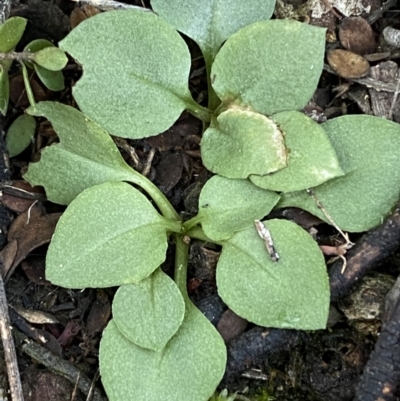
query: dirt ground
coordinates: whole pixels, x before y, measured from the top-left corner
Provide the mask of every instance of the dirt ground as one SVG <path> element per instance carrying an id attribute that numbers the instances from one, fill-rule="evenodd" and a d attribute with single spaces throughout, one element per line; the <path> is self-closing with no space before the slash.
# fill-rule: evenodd
<path id="1" fill-rule="evenodd" d="M 228 344 L 229 356 L 227 372 L 221 387 L 238 393 L 239 399 L 268 400 L 271 395 L 275 400 L 344 401 L 355 399 L 357 390 L 384 323 L 390 321 L 385 306 L 385 297 L 395 283 L 400 271 L 400 258 L 398 251 L 400 224 L 396 210 L 389 226 L 396 234 L 389 234 L 385 225 L 366 235 L 353 235 L 351 240 L 358 244 L 348 260 L 350 272 L 339 279 L 334 265 L 330 265 L 331 288 L 333 292 L 328 329 L 315 332 L 298 332 L 254 327 L 229 311 L 216 293 L 215 268 L 220 251 L 195 240 L 191 245 L 188 288 L 191 298 L 222 333 Z M 111 316 L 111 302 L 116 288 L 75 291 L 53 286 L 45 280 L 44 266 L 47 247 L 59 216 L 65 208 L 48 202 L 40 189 L 34 191 L 21 179 L 30 161 L 38 161 L 40 149 L 58 140 L 48 122 L 41 120 L 34 143 L 30 148 L 9 162 L 9 175 L 2 178 L 2 208 L 0 212 L 1 245 L 0 264 L 10 266 L 6 278 L 6 290 L 25 399 L 29 401 L 106 400 L 98 374 L 98 350 L 101 333 Z M 353 5 L 353 10 L 341 9 L 340 2 L 289 0 L 278 0 L 275 17 L 295 19 L 327 28 L 327 52 L 345 47 L 364 56 L 372 69 L 365 77 L 356 61 L 350 67 L 345 61 L 328 59 L 316 93 L 304 111 L 320 122 L 345 114 L 372 114 L 400 122 L 400 103 L 397 99 L 399 74 L 400 42 L 398 47 L 388 45 L 382 33 L 387 25 L 400 30 L 399 4 L 377 0 L 347 1 Z M 188 218 L 196 214 L 198 197 L 202 186 L 211 175 L 202 165 L 199 147 L 202 130 L 201 122 L 184 112 L 177 123 L 165 133 L 155 137 L 135 141 L 115 139 L 125 160 L 138 170 L 148 169 L 148 176 L 165 193 L 172 204 L 182 215 Z M 34 39 L 42 38 L 57 42 L 67 35 L 72 26 L 94 10 L 67 0 L 27 0 L 13 6 L 11 13 L 29 19 L 26 31 L 17 51 Z M 71 61 L 64 71 L 67 89 L 59 93 L 48 92 L 33 75 L 31 81 L 36 100 L 56 100 L 74 106 L 71 89 L 80 76 L 82 69 Z M 10 105 L 8 113 L 1 121 L 3 132 L 28 105 L 19 67 L 16 63 L 10 73 Z M 194 99 L 205 101 L 207 87 L 203 60 L 196 45 L 187 38 L 193 61 L 190 84 Z M 297 221 L 309 228 L 316 223 L 310 216 L 293 209 L 275 212 L 280 216 Z M 318 225 L 318 243 L 329 244 L 333 242 L 336 233 L 326 225 Z M 2 350 L 0 356 L 0 390 L 8 388 Z M 162 270 L 170 273 L 173 269 L 173 243 Z M 373 255 L 363 248 L 370 237 L 375 239 L 376 251 Z M 392 389 L 382 400 L 398 400 L 400 396 L 396 389 Z M 363 263 L 356 262 L 361 248 L 366 258 Z M 133 148 L 139 159 L 134 161 L 128 151 Z M 345 19 L 346 15 L 360 15 L 359 19 Z M 400 370 L 394 361 L 388 370 Z M 21 225 L 21 221 L 26 221 L 29 212 L 29 225 Z M 130 1 L 141 7 L 142 1 Z M 352 73 L 352 79 L 342 78 Z M 27 192 L 12 190 L 10 186 Z M 4 152 L 4 142 L 0 148 Z"/>

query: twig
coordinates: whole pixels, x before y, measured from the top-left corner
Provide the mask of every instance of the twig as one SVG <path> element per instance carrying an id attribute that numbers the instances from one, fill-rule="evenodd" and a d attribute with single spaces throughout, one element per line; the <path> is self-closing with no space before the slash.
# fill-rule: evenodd
<path id="1" fill-rule="evenodd" d="M 145 177 L 149 174 L 151 167 L 152 162 L 155 154 L 155 148 L 151 148 L 149 152 L 148 156 L 144 164 L 141 174 L 145 176 Z"/>
<path id="2" fill-rule="evenodd" d="M 374 23 L 376 21 L 386 12 L 397 3 L 397 0 L 388 0 L 377 10 L 372 13 L 368 16 L 367 21 L 370 25 Z"/>
<path id="3" fill-rule="evenodd" d="M 400 202 L 390 217 L 382 224 L 369 232 L 357 242 L 355 246 L 347 253 L 347 270 L 341 275 L 341 262 L 335 262 L 329 270 L 331 297 L 331 301 L 335 302 L 340 298 L 348 294 L 354 285 L 360 281 L 365 274 L 395 251 L 400 245 Z"/>
<path id="4" fill-rule="evenodd" d="M 384 323 L 374 349 L 364 370 L 354 401 L 373 401 L 377 400 L 386 401 L 397 401 L 396 390 L 400 381 L 400 298 L 396 304 L 395 308 L 388 321 Z"/>
<path id="5" fill-rule="evenodd" d="M 8 307 L 3 279 L 0 274 L 0 333 L 4 351 L 4 355 L 7 369 L 8 378 L 12 401 L 22 401 L 24 400 L 20 378 L 14 342 L 11 332 L 11 326 L 8 313 Z"/>
<path id="6" fill-rule="evenodd" d="M 29 340 L 24 344 L 22 346 L 22 351 L 39 363 L 44 365 L 51 371 L 67 379 L 72 383 L 78 382 L 78 387 L 85 395 L 89 394 L 91 387 L 91 380 L 77 368 L 60 357 L 45 349 L 35 342 Z M 107 400 L 98 389 L 94 389 L 92 401 L 107 401 Z"/>
<path id="7" fill-rule="evenodd" d="M 100 376 L 99 369 L 98 369 L 92 381 L 89 391 L 87 395 L 86 401 L 91 401 L 92 399 L 95 388 L 95 384 L 99 378 Z"/>

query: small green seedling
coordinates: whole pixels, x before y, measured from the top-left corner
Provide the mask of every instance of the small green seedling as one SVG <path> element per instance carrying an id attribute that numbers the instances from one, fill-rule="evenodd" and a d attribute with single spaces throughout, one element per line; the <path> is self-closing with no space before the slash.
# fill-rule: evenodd
<path id="1" fill-rule="evenodd" d="M 329 285 L 324 257 L 318 245 L 308 233 L 291 221 L 264 218 L 276 207 L 296 206 L 309 211 L 345 231 L 354 232 L 365 231 L 379 224 L 395 205 L 400 191 L 400 125 L 372 116 L 343 116 L 319 125 L 300 111 L 313 95 L 322 71 L 326 30 L 289 20 L 270 20 L 275 1 L 210 0 L 202 2 L 195 0 L 152 0 L 156 14 L 138 9 L 106 12 L 81 23 L 58 45 L 84 67 L 83 76 L 73 89 L 74 97 L 82 112 L 52 101 L 33 104 L 28 110 L 29 115 L 48 118 L 59 136 L 60 143 L 44 149 L 40 162 L 31 164 L 25 177 L 32 185 L 44 185 L 49 201 L 69 205 L 59 222 L 48 251 L 45 276 L 54 284 L 70 288 L 119 286 L 113 304 L 113 318 L 103 333 L 99 355 L 102 380 L 110 401 L 134 400 L 205 401 L 213 394 L 224 373 L 227 349 L 217 331 L 189 300 L 186 289 L 186 276 L 188 253 L 187 237 L 215 243 L 222 247 L 216 274 L 219 295 L 230 308 L 245 319 L 262 326 L 308 330 L 324 329 L 329 307 Z M 109 134 L 134 139 L 156 135 L 168 129 L 184 109 L 203 120 L 206 127 L 201 144 L 203 164 L 215 175 L 205 185 L 200 193 L 198 215 L 184 222 L 162 193 L 148 180 L 125 163 Z M 209 107 L 202 107 L 193 99 L 188 86 L 190 55 L 186 44 L 176 29 L 195 40 L 204 54 L 209 86 Z M 161 270 L 171 235 L 175 243 L 176 252 L 174 281 Z"/>
<path id="2" fill-rule="evenodd" d="M 27 23 L 26 19 L 19 17 L 12 17 L 0 26 L 0 111 L 4 116 L 8 110 L 9 96 L 9 81 L 8 72 L 14 59 L 21 63 L 24 81 L 27 88 L 27 94 L 31 104 L 34 104 L 34 99 L 29 84 L 29 80 L 27 67 L 34 69 L 40 79 L 47 88 L 54 91 L 58 91 L 64 89 L 64 82 L 63 75 L 61 71 L 67 63 L 68 59 L 64 52 L 45 39 L 34 40 L 26 46 L 23 52 L 19 53 L 13 52 L 16 46 L 22 37 Z M 32 140 L 36 129 L 36 123 L 34 118 L 29 115 L 22 115 L 15 120 L 11 125 L 7 133 L 6 144 L 10 157 L 13 157 L 19 154 L 28 147 Z"/>

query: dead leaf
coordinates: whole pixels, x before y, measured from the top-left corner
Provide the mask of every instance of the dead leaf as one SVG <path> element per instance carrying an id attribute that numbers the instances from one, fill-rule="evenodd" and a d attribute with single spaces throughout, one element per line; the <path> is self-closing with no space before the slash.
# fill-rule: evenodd
<path id="1" fill-rule="evenodd" d="M 45 261 L 43 258 L 39 259 L 31 259 L 29 260 L 25 260 L 21 262 L 21 266 L 23 270 L 30 282 L 36 285 L 49 285 L 52 283 L 45 279 Z"/>
<path id="2" fill-rule="evenodd" d="M 57 213 L 45 215 L 41 215 L 41 208 L 34 206 L 34 207 L 18 216 L 10 228 L 8 237 L 9 241 L 16 240 L 18 247 L 13 263 L 8 269 L 3 271 L 3 276 L 7 280 L 10 276 L 18 264 L 28 256 L 31 251 L 42 245 L 50 242 L 52 236 L 61 213 Z"/>
<path id="3" fill-rule="evenodd" d="M 0 194 L 0 199 L 3 204 L 11 210 L 17 213 L 21 213 L 26 211 L 36 202 L 38 198 L 44 198 L 44 194 L 42 188 L 38 187 L 32 188 L 27 182 L 20 180 L 22 181 L 14 181 L 12 186 L 8 186 L 4 188 Z"/>
<path id="4" fill-rule="evenodd" d="M 370 67 L 368 62 L 366 59 L 359 55 L 349 51 L 340 49 L 335 49 L 328 52 L 327 57 L 328 62 L 331 68 L 340 76 L 347 79 L 358 78 L 365 76 L 369 73 Z"/>
<path id="5" fill-rule="evenodd" d="M 93 303 L 87 319 L 86 330 L 86 335 L 90 337 L 102 331 L 106 325 L 109 319 L 111 312 L 111 308 L 109 298 L 104 290 L 97 290 L 96 299 Z"/>
<path id="6" fill-rule="evenodd" d="M 77 26 L 83 21 L 95 15 L 100 13 L 100 10 L 92 5 L 88 4 L 84 5 L 84 6 L 76 8 L 71 12 L 70 17 L 70 24 L 72 29 L 73 29 Z"/>
<path id="7" fill-rule="evenodd" d="M 59 322 L 55 316 L 50 313 L 38 310 L 28 309 L 26 309 L 20 306 L 16 307 L 15 305 L 14 310 L 28 322 L 34 324 L 54 324 L 59 323 Z"/>
<path id="8" fill-rule="evenodd" d="M 339 38 L 342 45 L 345 49 L 358 54 L 361 55 L 372 53 L 375 51 L 376 46 L 374 34 L 370 25 L 364 18 L 360 17 L 348 17 L 343 20 L 340 26 L 339 31 Z"/>
<path id="9" fill-rule="evenodd" d="M 173 188 L 174 188 L 179 181 L 182 175 L 183 167 L 183 161 L 181 152 L 163 152 L 161 156 L 161 161 L 156 168 L 157 173 L 156 180 L 162 192 L 167 193 Z"/>

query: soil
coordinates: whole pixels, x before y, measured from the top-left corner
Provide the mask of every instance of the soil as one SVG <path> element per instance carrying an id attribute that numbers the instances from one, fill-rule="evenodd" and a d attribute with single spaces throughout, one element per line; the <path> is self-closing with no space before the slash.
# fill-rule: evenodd
<path id="1" fill-rule="evenodd" d="M 297 332 L 256 327 L 240 318 L 226 307 L 216 293 L 215 269 L 220 250 L 198 241 L 191 242 L 188 289 L 192 299 L 223 335 L 229 350 L 228 368 L 221 387 L 238 393 L 240 399 L 267 400 L 270 395 L 277 400 L 339 401 L 361 399 L 358 387 L 383 325 L 390 321 L 389 314 L 384 312 L 386 295 L 393 286 L 400 270 L 398 249 L 400 235 L 388 236 L 379 228 L 373 233 L 378 249 L 365 269 L 352 277 L 345 275 L 335 281 L 335 264 L 331 269 L 332 286 L 336 286 L 331 307 L 328 329 L 315 332 Z M 21 178 L 29 162 L 38 160 L 40 149 L 56 141 L 57 137 L 49 123 L 41 121 L 34 144 L 0 169 L 6 173 L 2 180 L 2 201 L 0 207 L 0 228 L 1 264 L 15 337 L 19 365 L 25 400 L 106 400 L 98 375 L 98 350 L 101 333 L 111 316 L 111 302 L 116 289 L 88 289 L 77 291 L 53 286 L 45 280 L 45 262 L 46 250 L 58 218 L 65 208 L 46 201 L 42 190 L 30 188 Z M 327 62 L 317 90 L 304 112 L 320 122 L 345 114 L 372 114 L 400 122 L 400 102 L 394 94 L 399 77 L 398 64 L 400 49 L 387 44 L 382 35 L 387 25 L 400 30 L 399 11 L 383 7 L 380 0 L 363 0 L 358 14 L 355 6 L 349 20 L 338 2 L 320 1 L 329 10 L 318 16 L 311 1 L 282 0 L 277 2 L 276 17 L 289 17 L 327 28 Z M 202 130 L 201 122 L 184 112 L 177 123 L 166 132 L 158 136 L 136 141 L 115 139 L 125 160 L 136 169 L 145 173 L 166 195 L 178 212 L 186 219 L 197 214 L 197 201 L 202 186 L 211 175 L 202 165 L 199 146 Z M 11 14 L 27 18 L 29 23 L 17 51 L 34 39 L 43 38 L 58 42 L 82 19 L 99 11 L 67 0 L 25 0 L 13 6 Z M 66 89 L 60 93 L 48 92 L 33 75 L 31 81 L 36 100 L 54 100 L 75 106 L 70 89 L 80 77 L 81 69 L 71 61 L 65 70 Z M 28 105 L 19 68 L 16 64 L 10 72 L 10 105 L 8 113 L 1 121 L 3 132 Z M 206 99 L 206 80 L 200 50 L 190 39 L 185 38 L 191 50 L 193 62 L 190 85 L 194 98 L 201 103 Z M 316 219 L 295 209 L 276 212 L 281 216 L 297 221 L 308 229 L 315 226 Z M 329 245 L 333 243 L 334 231 L 325 224 L 318 227 L 318 242 Z M 0 355 L 0 390 L 8 387 L 2 349 Z M 163 270 L 173 272 L 173 243 Z M 400 395 L 395 386 L 381 400 L 398 400 Z M 353 235 L 351 240 L 365 246 L 366 235 Z M 360 254 L 356 250 L 348 255 L 350 272 L 353 258 Z M 400 232 L 395 215 L 389 226 Z M 352 53 L 350 66 L 345 51 Z M 142 6 L 142 2 L 132 0 L 131 4 Z M 400 365 L 391 365 L 391 369 L 400 370 Z M 5 155 L 4 144 L 0 144 L 0 150 Z M 380 243 L 378 238 L 389 238 Z M 92 379 L 95 390 L 90 390 Z M 137 157 L 132 159 L 132 149 Z"/>

